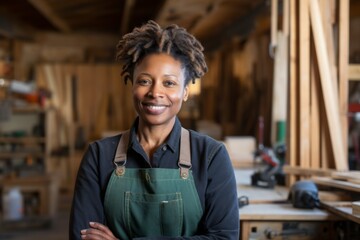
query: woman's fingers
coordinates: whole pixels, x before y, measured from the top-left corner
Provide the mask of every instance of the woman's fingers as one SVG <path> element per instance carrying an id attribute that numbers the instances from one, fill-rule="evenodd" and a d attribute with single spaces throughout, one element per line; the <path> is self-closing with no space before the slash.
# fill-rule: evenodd
<path id="1" fill-rule="evenodd" d="M 99 230 L 115 238 L 115 237 L 108 227 L 100 223 L 95 222 L 91 222 L 89 223 L 92 228 Z"/>
<path id="2" fill-rule="evenodd" d="M 115 240 L 117 239 L 113 234 L 108 227 L 102 224 L 95 222 L 91 222 L 89 223 L 91 228 L 87 229 L 81 230 L 81 235 L 82 239 L 101 240 Z"/>

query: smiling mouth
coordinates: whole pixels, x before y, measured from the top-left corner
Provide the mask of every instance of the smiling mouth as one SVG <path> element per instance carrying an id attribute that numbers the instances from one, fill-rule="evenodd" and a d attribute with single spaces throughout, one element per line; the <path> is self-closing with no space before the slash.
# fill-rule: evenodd
<path id="1" fill-rule="evenodd" d="M 154 110 L 160 110 L 166 108 L 166 106 L 162 105 L 147 105 L 145 104 L 144 106 L 149 109 Z"/>
<path id="2" fill-rule="evenodd" d="M 151 114 L 159 114 L 163 112 L 167 107 L 166 105 L 159 105 L 149 104 L 143 103 L 143 107 L 145 111 Z"/>

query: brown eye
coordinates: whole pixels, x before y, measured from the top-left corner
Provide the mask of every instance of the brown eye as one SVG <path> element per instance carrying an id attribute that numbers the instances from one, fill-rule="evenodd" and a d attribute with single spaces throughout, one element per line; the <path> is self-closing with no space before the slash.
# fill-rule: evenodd
<path id="1" fill-rule="evenodd" d="M 137 84 L 145 86 L 143 85 L 150 85 L 151 83 L 151 81 L 146 79 L 138 79 L 136 82 Z"/>
<path id="2" fill-rule="evenodd" d="M 171 87 L 177 85 L 176 82 L 169 80 L 168 80 L 164 82 L 164 86 Z"/>

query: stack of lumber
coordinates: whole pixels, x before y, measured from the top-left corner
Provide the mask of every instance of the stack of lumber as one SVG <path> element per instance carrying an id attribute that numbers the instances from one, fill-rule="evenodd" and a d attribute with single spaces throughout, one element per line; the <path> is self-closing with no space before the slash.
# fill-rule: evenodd
<path id="1" fill-rule="evenodd" d="M 287 156 L 287 162 L 290 167 L 299 167 L 303 169 L 330 169 L 344 171 L 348 170 L 347 149 L 347 130 L 348 78 L 349 12 L 349 0 L 289 0 L 289 8 L 283 11 L 289 11 L 289 90 L 287 145 L 288 149 Z M 292 185 L 298 179 L 296 175 L 290 175 L 288 185 Z"/>

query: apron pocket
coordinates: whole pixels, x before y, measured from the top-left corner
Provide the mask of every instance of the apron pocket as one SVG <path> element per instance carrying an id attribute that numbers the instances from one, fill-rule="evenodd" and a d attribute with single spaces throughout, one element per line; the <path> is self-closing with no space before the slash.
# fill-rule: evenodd
<path id="1" fill-rule="evenodd" d="M 181 193 L 159 194 L 142 194 L 129 192 L 125 192 L 125 220 L 128 229 L 132 237 L 155 236 L 179 236 L 181 235 L 183 219 L 183 205 Z"/>
<path id="2" fill-rule="evenodd" d="M 182 226 L 183 212 L 182 203 L 182 199 L 177 199 L 179 200 L 163 201 L 160 204 L 160 211 L 161 227 L 162 235 L 165 236 L 171 236 L 173 237 L 182 235 L 181 234 Z"/>

